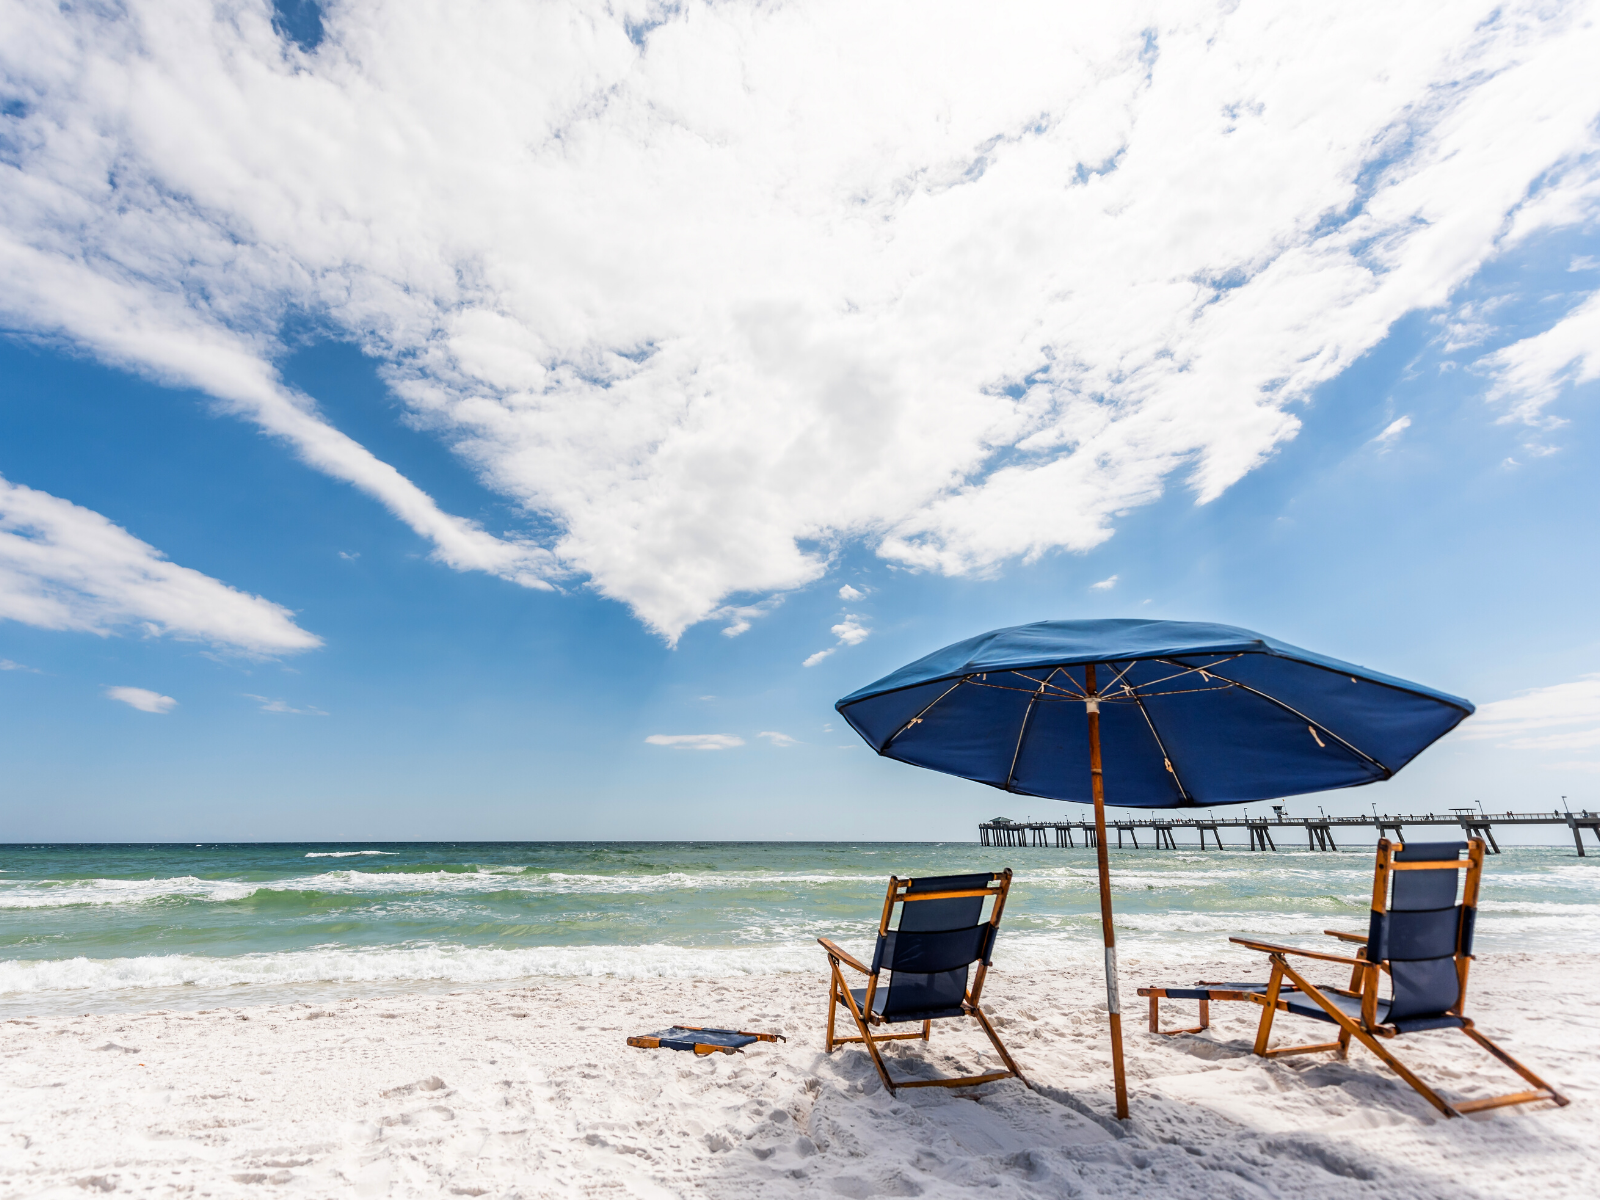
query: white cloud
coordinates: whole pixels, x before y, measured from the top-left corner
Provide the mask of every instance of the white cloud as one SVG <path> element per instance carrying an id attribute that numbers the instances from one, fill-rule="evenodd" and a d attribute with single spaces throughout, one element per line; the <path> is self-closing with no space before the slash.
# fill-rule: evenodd
<path id="1" fill-rule="evenodd" d="M 830 632 L 834 634 L 843 645 L 858 645 L 868 637 L 871 631 L 860 623 L 860 618 L 852 614 L 846 616 L 841 622 L 831 627 Z"/>
<path id="2" fill-rule="evenodd" d="M 284 700 L 248 693 L 244 693 L 245 698 L 257 701 L 261 711 L 275 714 L 316 715 L 327 716 L 327 712 L 313 706 L 308 706 L 301 708 L 293 707 Z"/>
<path id="3" fill-rule="evenodd" d="M 12 290 L 8 302 L 0 296 L 0 310 L 25 329 L 67 336 L 108 361 L 172 385 L 195 388 L 214 396 L 223 410 L 250 421 L 290 446 L 304 462 L 371 495 L 434 547 L 433 557 L 458 570 L 483 570 L 528 587 L 551 590 L 544 576 L 564 574 L 548 551 L 522 540 L 497 539 L 470 521 L 444 513 L 419 487 L 321 418 L 312 399 L 281 385 L 259 338 L 242 335 L 182 303 L 181 291 L 193 282 L 181 268 L 163 291 L 99 273 L 80 261 L 19 244 L 0 229 L 0 276 Z M 219 232 L 179 220 L 165 233 L 172 239 L 214 240 Z M 136 244 L 103 248 L 112 254 L 142 256 L 159 248 Z M 8 226 L 15 218 L 0 205 Z M 159 221 L 166 213 L 143 214 Z M 247 305 L 252 296 L 234 297 Z"/>
<path id="4" fill-rule="evenodd" d="M 1509 345 L 1479 360 L 1479 366 L 1488 369 L 1494 381 L 1489 394 L 1490 400 L 1507 404 L 1507 418 L 1540 423 L 1543 409 L 1558 397 L 1564 387 L 1600 380 L 1600 291 L 1594 292 L 1548 330 Z"/>
<path id="5" fill-rule="evenodd" d="M 1594 256 L 1575 256 L 1571 261 L 1568 268 L 1568 272 L 1575 272 L 1591 270 L 1600 270 L 1600 257 Z"/>
<path id="6" fill-rule="evenodd" d="M 796 745 L 798 740 L 781 732 L 769 731 L 762 731 L 757 736 L 767 739 L 774 747 L 786 747 Z"/>
<path id="7" fill-rule="evenodd" d="M 38 669 L 17 663 L 9 659 L 0 659 L 0 671 L 21 671 L 31 673 L 41 673 Z"/>
<path id="8" fill-rule="evenodd" d="M 338 554 L 341 559 L 348 561 L 354 561 L 360 558 L 360 552 L 351 552 L 339 551 Z"/>
<path id="9" fill-rule="evenodd" d="M 678 749 L 706 750 L 715 751 L 744 745 L 743 739 L 738 736 L 719 734 L 681 735 L 653 734 L 645 739 L 646 743 Z"/>
<path id="10" fill-rule="evenodd" d="M 1103 580 L 1091 584 L 1090 587 L 1095 590 L 1108 591 L 1115 587 L 1120 577 L 1116 574 L 1113 575 Z"/>
<path id="11" fill-rule="evenodd" d="M 0 478 L 0 617 L 45 629 L 107 633 L 124 628 L 202 641 L 258 655 L 292 652 L 320 646 L 320 639 L 297 626 L 290 611 L 261 597 L 240 592 L 195 570 L 171 563 L 158 551 L 99 514 L 56 497 Z"/>
<path id="12" fill-rule="evenodd" d="M 1407 415 L 1394 420 L 1372 439 L 1373 443 L 1377 444 L 1382 451 L 1387 451 L 1412 424 L 1411 416 Z"/>
<path id="13" fill-rule="evenodd" d="M 174 698 L 143 688 L 128 686 L 114 686 L 105 688 L 105 695 L 109 698 L 126 704 L 140 711 L 156 714 L 165 714 L 171 711 L 178 703 Z"/>
<path id="14" fill-rule="evenodd" d="M 1571 682 L 1524 691 L 1511 698 L 1482 705 L 1464 727 L 1465 736 L 1477 740 L 1494 740 L 1505 748 L 1529 750 L 1579 750 L 1600 746 L 1600 674 L 1590 674 Z"/>
<path id="15" fill-rule="evenodd" d="M 439 6 L 347 0 L 324 13 L 325 41 L 310 57 L 276 37 L 264 1 L 173 0 L 147 6 L 23 6 L 11 16 L 0 62 L 15 100 L 0 191 L 0 304 L 8 321 L 161 379 L 203 389 L 325 472 L 365 489 L 432 543 L 440 561 L 538 586 L 572 573 L 671 638 L 736 595 L 781 593 L 821 577 L 837 544 L 860 538 L 897 564 L 964 574 L 1104 542 L 1118 513 L 1156 498 L 1178 472 L 1201 502 L 1216 497 L 1299 429 L 1292 407 L 1375 345 L 1401 315 L 1440 304 L 1488 258 L 1540 228 L 1584 220 L 1600 201 L 1592 125 L 1600 100 L 1600 27 L 1589 6 L 1454 0 L 1414 4 L 923 7 L 911 36 L 900 11 L 838 1 L 792 6 L 689 3 L 661 10 L 642 47 L 628 37 L 634 7 L 485 0 L 470 22 Z M 326 421 L 273 370 L 289 312 L 310 314 L 378 359 L 414 421 L 447 442 L 542 533 L 499 537 L 453 515 Z"/>
<path id="16" fill-rule="evenodd" d="M 846 614 L 840 623 L 833 625 L 829 631 L 839 640 L 836 646 L 813 653 L 803 661 L 802 667 L 812 667 L 834 653 L 841 647 L 858 645 L 870 636 L 871 630 L 861 624 L 861 618 L 854 614 Z"/>
<path id="17" fill-rule="evenodd" d="M 737 606 L 728 605 L 720 607 L 707 614 L 707 619 L 728 621 L 722 632 L 723 636 L 731 638 L 739 636 L 750 629 L 753 621 L 767 615 L 782 603 L 783 596 L 777 596 L 753 605 Z"/>
<path id="18" fill-rule="evenodd" d="M 850 602 L 861 598 L 866 594 L 851 585 L 847 584 L 842 586 L 838 589 L 838 594 L 840 598 Z"/>

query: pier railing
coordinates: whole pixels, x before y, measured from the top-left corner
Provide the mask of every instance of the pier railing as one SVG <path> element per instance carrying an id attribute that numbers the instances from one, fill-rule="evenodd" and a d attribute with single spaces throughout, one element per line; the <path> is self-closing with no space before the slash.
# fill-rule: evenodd
<path id="1" fill-rule="evenodd" d="M 1106 821 L 1107 839 L 1115 830 L 1118 848 L 1124 847 L 1124 838 L 1140 849 L 1139 833 L 1146 833 L 1147 844 L 1157 848 L 1177 849 L 1177 831 L 1194 832 L 1200 849 L 1207 849 L 1208 834 L 1217 849 L 1225 849 L 1220 834 L 1223 829 L 1245 830 L 1250 850 L 1277 850 L 1276 841 L 1297 831 L 1303 832 L 1311 850 L 1336 851 L 1335 829 L 1374 828 L 1380 836 L 1390 831 L 1400 841 L 1406 826 L 1459 828 L 1465 836 L 1482 836 L 1492 854 L 1501 853 L 1493 832 L 1496 826 L 1563 825 L 1570 829 L 1579 857 L 1586 856 L 1582 833 L 1588 829 L 1600 843 L 1600 814 L 1587 810 L 1577 813 L 1559 811 L 1494 813 L 1461 809 L 1445 814 L 1382 814 L 1306 817 L 1212 817 L 1113 819 Z M 1052 846 L 1064 848 L 1095 845 L 1095 826 L 1087 820 L 1055 822 L 998 818 L 979 824 L 980 844 L 987 846 Z"/>

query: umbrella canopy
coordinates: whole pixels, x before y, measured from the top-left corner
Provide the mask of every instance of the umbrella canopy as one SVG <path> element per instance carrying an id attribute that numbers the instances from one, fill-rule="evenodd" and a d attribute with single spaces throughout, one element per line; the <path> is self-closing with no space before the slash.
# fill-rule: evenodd
<path id="1" fill-rule="evenodd" d="M 1106 800 L 1120 806 L 1163 808 L 1232 804 L 1367 784 L 1389 778 L 1475 710 L 1464 699 L 1311 652 L 1244 629 L 1216 624 L 1137 620 L 1045 621 L 998 630 L 941 649 L 838 701 L 835 708 L 879 754 L 1021 794 L 1094 804 L 1116 1115 L 1128 1116 L 1104 810 Z"/>
<path id="2" fill-rule="evenodd" d="M 1023 795 L 1091 803 L 1085 666 L 1097 663 L 1101 741 L 1108 801 L 1119 806 L 1159 808 L 1236 804 L 1386 780 L 1475 710 L 1465 699 L 1296 647 L 1245 629 L 1208 623 L 1132 620 L 1046 621 L 989 632 L 934 652 L 839 700 L 836 709 L 879 754 Z"/>

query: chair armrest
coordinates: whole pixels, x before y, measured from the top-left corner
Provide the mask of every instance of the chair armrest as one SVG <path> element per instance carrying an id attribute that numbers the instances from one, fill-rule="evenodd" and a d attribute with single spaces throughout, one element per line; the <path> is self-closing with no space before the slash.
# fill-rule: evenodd
<path id="1" fill-rule="evenodd" d="M 1365 960 L 1358 959 L 1244 938 L 1230 937 L 1230 941 L 1243 946 L 1271 954 L 1289 954 L 1324 961 L 1334 962 L 1352 966 L 1369 967 L 1373 965 Z"/>
<path id="2" fill-rule="evenodd" d="M 850 966 L 864 975 L 872 975 L 870 969 L 864 965 L 829 939 L 818 937 L 818 942 L 822 945 L 829 955 Z"/>
<path id="3" fill-rule="evenodd" d="M 1365 945 L 1368 941 L 1368 936 L 1340 931 L 1330 930 L 1323 930 L 1324 934 L 1345 941 Z"/>

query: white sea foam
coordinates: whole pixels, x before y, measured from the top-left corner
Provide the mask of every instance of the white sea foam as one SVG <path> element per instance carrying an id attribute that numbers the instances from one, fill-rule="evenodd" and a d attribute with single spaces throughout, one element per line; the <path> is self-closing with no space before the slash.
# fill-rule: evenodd
<path id="1" fill-rule="evenodd" d="M 467 985 L 500 983 L 533 977 L 716 978 L 734 975 L 817 974 L 822 968 L 816 933 L 830 933 L 859 958 L 871 956 L 873 921 L 835 922 L 810 920 L 749 930 L 735 945 L 599 944 L 572 946 L 487 947 L 421 942 L 362 948 L 332 944 L 300 950 L 220 956 L 180 954 L 94 959 L 0 960 L 0 997 L 10 1001 L 56 993 L 111 992 L 175 988 L 234 989 L 251 994 L 283 986 L 444 982 Z M 1351 923 L 1324 913 L 1239 910 L 1222 912 L 1154 911 L 1119 912 L 1115 919 L 1122 956 L 1158 971 L 1237 952 L 1225 940 L 1232 933 L 1317 945 L 1326 926 Z M 997 970 L 1028 971 L 1096 959 L 1100 953 L 1098 913 L 1028 915 L 1002 934 L 994 954 Z M 1527 949 L 1536 936 L 1590 930 L 1596 913 L 1592 906 L 1506 905 L 1507 913 L 1487 912 L 1479 927 L 1479 949 Z"/>
<path id="2" fill-rule="evenodd" d="M 537 871 L 520 866 L 490 864 L 467 870 L 404 871 L 344 869 L 258 882 L 202 879 L 188 876 L 136 880 L 105 878 L 66 881 L 17 879 L 0 881 L 0 909 L 50 908 L 83 905 L 136 905 L 177 898 L 226 904 L 260 894 L 304 892 L 345 895 L 441 897 L 510 893 L 538 896 L 625 895 L 782 890 L 814 895 L 818 890 L 880 888 L 883 876 L 877 872 L 667 871 L 634 874 Z M 1155 870 L 1133 866 L 1113 870 L 1113 888 L 1119 895 L 1135 897 L 1142 891 L 1176 899 L 1200 892 L 1240 889 L 1258 896 L 1283 896 L 1292 904 L 1314 896 L 1365 908 L 1370 890 L 1369 865 L 1302 867 L 1257 862 L 1247 865 Z M 1061 866 L 1029 869 L 1018 877 L 1014 897 L 1082 897 L 1098 890 L 1094 868 Z M 1487 891 L 1559 890 L 1595 894 L 1595 872 L 1583 868 L 1494 874 L 1484 880 Z M 337 857 L 395 853 L 378 851 L 315 852 L 305 857 Z"/>
<path id="3" fill-rule="evenodd" d="M 138 904 L 173 897 L 219 902 L 236 901 L 258 893 L 307 891 L 334 894 L 464 894 L 512 891 L 535 895 L 638 894 L 683 891 L 768 889 L 779 887 L 807 888 L 871 883 L 881 887 L 879 875 L 667 872 L 646 875 L 545 873 L 527 874 L 521 867 L 484 867 L 469 871 L 333 871 L 256 883 L 231 880 L 204 880 L 190 876 L 140 880 L 94 879 L 68 881 L 19 880 L 0 883 L 0 908 L 41 908 L 93 904 Z"/>
<path id="4" fill-rule="evenodd" d="M 713 952 L 673 945 L 600 945 L 553 947 L 492 948 L 423 944 L 363 949 L 329 946 L 297 951 L 218 957 L 179 954 L 106 959 L 11 960 L 0 962 L 0 995 L 62 991 L 98 991 L 192 986 L 208 988 L 315 983 L 353 983 L 393 981 L 487 983 L 542 976 L 587 976 L 700 978 L 732 974 L 763 975 L 815 969 L 822 956 L 814 944 L 721 949 Z"/>
<path id="5" fill-rule="evenodd" d="M 395 855 L 399 852 L 387 852 L 379 850 L 360 850 L 358 851 L 328 852 L 309 852 L 305 854 L 304 858 L 339 858 L 365 856 Z"/>
<path id="6" fill-rule="evenodd" d="M 231 880 L 204 880 L 190 876 L 143 880 L 95 879 L 62 881 L 44 880 L 6 881 L 0 888 L 0 909 L 50 908 L 83 905 L 138 904 L 169 897 L 187 897 L 213 901 L 238 900 L 253 894 L 261 885 Z"/>
<path id="7" fill-rule="evenodd" d="M 700 948 L 661 944 L 502 948 L 423 944 L 363 949 L 329 946 L 297 951 L 218 957 L 180 954 L 104 959 L 11 960 L 0 962 L 0 994 L 14 1009 L 18 1001 L 89 992 L 96 994 L 173 989 L 232 990 L 256 1002 L 277 988 L 321 984 L 336 992 L 339 985 L 446 983 L 468 985 L 500 984 L 528 978 L 579 977 L 716 979 L 731 976 L 804 975 L 823 977 L 826 959 L 813 938 L 779 945 Z M 1016 935 L 995 959 L 998 971 L 1022 971 L 1099 958 L 1098 940 L 1078 931 Z M 1125 953 L 1175 964 L 1197 957 L 1194 948 L 1169 947 L 1167 951 L 1130 944 Z M 870 957 L 871 942 L 847 937 L 845 948 Z"/>

